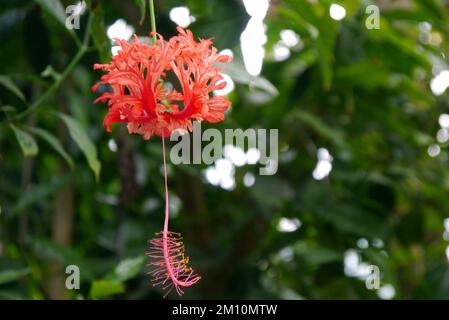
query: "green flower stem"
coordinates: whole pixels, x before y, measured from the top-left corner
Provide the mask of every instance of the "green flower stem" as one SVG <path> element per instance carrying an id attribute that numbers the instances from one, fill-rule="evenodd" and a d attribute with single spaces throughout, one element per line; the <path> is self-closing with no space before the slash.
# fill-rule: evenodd
<path id="1" fill-rule="evenodd" d="M 154 6 L 154 2 L 153 0 L 149 0 L 149 4 L 151 23 L 151 32 L 153 32 L 152 39 L 153 37 L 153 42 L 155 45 L 157 40 L 156 31 L 156 24 Z"/>

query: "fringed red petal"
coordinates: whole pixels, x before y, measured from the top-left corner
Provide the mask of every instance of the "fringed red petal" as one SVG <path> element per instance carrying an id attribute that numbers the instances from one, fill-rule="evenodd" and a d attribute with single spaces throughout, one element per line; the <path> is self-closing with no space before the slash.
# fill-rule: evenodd
<path id="1" fill-rule="evenodd" d="M 104 121 L 108 131 L 113 122 L 127 122 L 129 132 L 139 134 L 148 139 L 155 135 L 162 137 L 167 137 L 175 130 L 180 129 L 191 130 L 193 120 L 216 122 L 224 120 L 224 113 L 231 104 L 228 100 L 211 96 L 212 92 L 223 88 L 227 84 L 219 73 L 220 69 L 213 65 L 217 62 L 229 62 L 231 57 L 223 55 L 219 55 L 209 39 L 196 42 L 192 32 L 178 27 L 178 34 L 167 41 L 157 33 L 158 41 L 153 45 L 139 42 L 136 35 L 131 43 L 125 40 L 114 39 L 121 48 L 109 64 L 94 64 L 94 69 L 100 69 L 106 72 L 99 82 L 91 88 L 96 91 L 100 84 L 109 84 L 114 92 L 105 92 L 93 102 L 107 102 L 110 107 Z M 168 72 L 173 72 L 182 88 L 181 92 L 167 90 L 165 83 Z M 123 117 L 123 114 L 138 114 L 138 117 Z"/>

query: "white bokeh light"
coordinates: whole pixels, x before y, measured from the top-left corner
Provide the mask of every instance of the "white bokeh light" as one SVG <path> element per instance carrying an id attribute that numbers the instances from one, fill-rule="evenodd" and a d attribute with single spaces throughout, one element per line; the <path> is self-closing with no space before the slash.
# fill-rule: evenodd
<path id="1" fill-rule="evenodd" d="M 213 185 L 218 186 L 226 190 L 233 190 L 235 187 L 235 169 L 233 163 L 228 159 L 218 159 L 213 166 L 208 167 L 204 172 L 206 178 L 209 183 Z"/>
<path id="2" fill-rule="evenodd" d="M 371 273 L 371 269 L 370 265 L 362 261 L 357 251 L 353 249 L 350 249 L 345 252 L 344 257 L 344 271 L 345 275 L 349 277 L 353 277 L 357 278 L 361 280 L 365 280 Z"/>
<path id="3" fill-rule="evenodd" d="M 387 285 L 383 285 L 377 292 L 378 297 L 384 300 L 390 300 L 395 297 L 396 292 L 394 287 L 390 284 L 385 284 Z"/>
<path id="4" fill-rule="evenodd" d="M 443 234 L 443 238 L 445 241 L 449 241 L 449 231 L 447 230 L 445 230 Z"/>
<path id="5" fill-rule="evenodd" d="M 294 256 L 294 251 L 292 247 L 290 246 L 284 248 L 279 251 L 279 257 L 282 261 L 286 262 L 290 262 L 293 260 Z"/>
<path id="6" fill-rule="evenodd" d="M 253 173 L 252 172 L 248 172 L 244 175 L 243 182 L 246 187 L 250 187 L 254 185 L 255 183 L 255 177 Z"/>
<path id="7" fill-rule="evenodd" d="M 242 33 L 240 37 L 242 54 L 246 70 L 251 75 L 255 76 L 259 75 L 262 69 L 263 61 L 265 54 L 264 44 L 267 42 L 266 30 L 263 21 L 267 13 L 269 6 L 269 0 L 243 0 L 244 5 L 247 12 L 251 17 L 245 29 Z"/>
<path id="8" fill-rule="evenodd" d="M 438 142 L 443 143 L 447 142 L 449 139 L 449 130 L 442 128 L 443 129 L 439 129 L 436 136 Z"/>
<path id="9" fill-rule="evenodd" d="M 220 183 L 220 187 L 226 190 L 233 190 L 235 187 L 235 178 L 230 176 L 224 176 Z"/>
<path id="10" fill-rule="evenodd" d="M 312 174 L 314 179 L 319 180 L 321 180 L 328 176 L 332 169 L 332 165 L 331 162 L 327 161 L 319 160 Z"/>
<path id="11" fill-rule="evenodd" d="M 124 19 L 118 19 L 111 25 L 107 28 L 107 34 L 108 38 L 112 40 L 115 39 L 125 40 L 129 40 L 134 33 L 135 31 L 134 27 L 130 25 L 128 25 Z"/>
<path id="12" fill-rule="evenodd" d="M 228 56 L 232 58 L 234 57 L 234 54 L 232 50 L 230 49 L 224 49 L 218 53 L 220 54 L 218 55 L 224 55 Z"/>
<path id="13" fill-rule="evenodd" d="M 441 150 L 440 146 L 436 144 L 433 144 L 429 146 L 427 151 L 429 156 L 432 157 L 436 157 L 440 154 Z"/>
<path id="14" fill-rule="evenodd" d="M 108 143 L 108 147 L 112 152 L 116 152 L 118 147 L 114 139 L 110 138 L 112 139 L 109 139 Z"/>
<path id="15" fill-rule="evenodd" d="M 273 50 L 274 59 L 277 61 L 283 61 L 289 58 L 290 56 L 290 49 L 282 42 L 278 42 L 278 43 L 274 45 Z"/>
<path id="16" fill-rule="evenodd" d="M 293 232 L 297 230 L 301 225 L 301 223 L 299 219 L 297 218 L 290 218 L 282 217 L 279 221 L 277 228 L 279 232 Z"/>
<path id="17" fill-rule="evenodd" d="M 231 77 L 225 73 L 221 73 L 222 77 L 223 75 L 223 80 L 221 80 L 226 82 L 226 85 L 224 89 L 214 91 L 214 95 L 219 96 L 224 96 L 228 94 L 234 90 L 235 88 L 235 84 Z M 218 53 L 220 54 L 218 55 L 223 55 L 228 56 L 232 58 L 234 57 L 234 52 L 230 49 L 224 49 Z"/>
<path id="18" fill-rule="evenodd" d="M 426 21 L 424 21 L 419 23 L 419 27 L 422 32 L 430 32 L 432 29 L 432 24 Z"/>
<path id="19" fill-rule="evenodd" d="M 222 172 L 226 175 L 230 175 L 233 170 L 234 167 L 231 161 L 227 159 L 218 159 L 215 163 L 215 165 L 218 171 Z"/>
<path id="20" fill-rule="evenodd" d="M 444 113 L 440 115 L 438 120 L 439 124 L 442 128 L 449 128 L 449 114 L 446 114 Z"/>
<path id="21" fill-rule="evenodd" d="M 361 249 L 367 249 L 369 247 L 369 243 L 367 239 L 365 238 L 359 238 L 357 242 L 357 246 Z"/>
<path id="22" fill-rule="evenodd" d="M 300 39 L 299 35 L 292 30 L 288 29 L 283 29 L 285 30 L 281 30 L 280 35 L 282 41 L 286 46 L 290 48 L 295 46 L 299 43 Z"/>
<path id="23" fill-rule="evenodd" d="M 245 152 L 240 148 L 233 145 L 225 145 L 223 151 L 224 156 L 228 159 L 236 166 L 241 166 L 245 165 L 247 160 Z"/>
<path id="24" fill-rule="evenodd" d="M 346 250 L 344 257 L 344 271 L 347 276 L 351 276 L 351 277 L 356 275 L 358 271 L 357 270 L 360 260 L 358 253 L 355 250 L 351 249 L 347 251 Z"/>
<path id="25" fill-rule="evenodd" d="M 385 245 L 384 244 L 383 240 L 379 239 L 380 238 L 376 238 L 372 240 L 372 245 L 377 248 L 381 248 Z"/>
<path id="26" fill-rule="evenodd" d="M 443 70 L 431 80 L 430 85 L 431 89 L 434 94 L 438 96 L 443 94 L 449 86 L 449 70 Z"/>
<path id="27" fill-rule="evenodd" d="M 247 152 L 246 153 L 246 160 L 248 164 L 255 164 L 259 161 L 260 157 L 260 151 L 256 148 L 249 148 Z"/>
<path id="28" fill-rule="evenodd" d="M 332 3 L 329 9 L 329 13 L 331 18 L 338 21 L 343 19 L 346 15 L 346 9 L 340 5 L 334 3 L 333 5 Z"/>
<path id="29" fill-rule="evenodd" d="M 265 32 L 265 28 L 262 20 L 256 20 L 252 18 L 248 23 L 247 26 L 241 35 L 241 48 L 244 62 L 247 72 L 251 75 L 256 76 L 260 74 L 262 69 L 263 61 L 265 54 L 264 44 L 265 44 L 267 40 Z"/>
<path id="30" fill-rule="evenodd" d="M 231 77 L 226 74 L 222 73 L 221 74 L 223 78 L 224 79 L 216 83 L 218 84 L 224 81 L 226 82 L 226 86 L 222 89 L 213 91 L 214 95 L 219 96 L 223 96 L 227 95 L 234 90 L 235 86 L 234 82 L 231 78 Z"/>
<path id="31" fill-rule="evenodd" d="M 329 175 L 332 169 L 332 164 L 333 158 L 330 154 L 328 150 L 324 148 L 319 148 L 317 152 L 317 155 L 318 161 L 316 166 L 312 173 L 314 179 L 318 180 L 322 180 L 323 179 Z"/>
<path id="32" fill-rule="evenodd" d="M 444 226 L 447 231 L 449 231 L 449 218 L 445 218 L 444 222 Z"/>
<path id="33" fill-rule="evenodd" d="M 117 55 L 118 53 L 121 49 L 121 47 L 119 46 L 112 46 L 111 48 L 111 52 L 113 56 Z"/>
<path id="34" fill-rule="evenodd" d="M 134 33 L 135 31 L 133 27 L 133 26 L 127 24 L 125 20 L 123 19 L 118 19 L 111 25 L 107 28 L 107 35 L 110 40 L 118 39 L 123 40 L 129 40 Z M 117 45 L 115 45 L 111 47 L 111 52 L 113 56 L 117 55 L 119 50 L 121 49 L 121 47 Z"/>
<path id="35" fill-rule="evenodd" d="M 252 18 L 263 20 L 265 17 L 269 7 L 269 0 L 243 0 L 244 5 L 247 12 Z"/>
<path id="36" fill-rule="evenodd" d="M 220 182 L 221 177 L 219 172 L 218 171 L 215 167 L 212 166 L 208 168 L 205 171 L 206 178 L 210 184 L 214 185 L 218 185 Z"/>
<path id="37" fill-rule="evenodd" d="M 170 10 L 169 15 L 170 20 L 177 24 L 179 26 L 183 28 L 187 28 L 190 24 L 196 20 L 195 17 L 191 16 L 189 8 L 184 6 L 180 6 L 182 7 L 175 7 Z"/>
<path id="38" fill-rule="evenodd" d="M 319 160 L 333 161 L 333 157 L 330 155 L 329 151 L 325 148 L 319 148 L 317 152 L 317 156 Z"/>

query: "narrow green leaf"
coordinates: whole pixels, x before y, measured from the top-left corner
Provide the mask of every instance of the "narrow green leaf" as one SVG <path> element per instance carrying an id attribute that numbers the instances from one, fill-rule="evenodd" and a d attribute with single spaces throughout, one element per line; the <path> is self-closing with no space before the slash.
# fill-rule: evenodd
<path id="1" fill-rule="evenodd" d="M 97 149 L 80 124 L 77 120 L 67 115 L 59 113 L 59 117 L 64 121 L 69 131 L 69 133 L 72 138 L 78 145 L 84 154 L 90 167 L 94 173 L 97 182 L 98 182 L 101 168 L 101 164 L 98 159 L 97 154 Z"/>
<path id="2" fill-rule="evenodd" d="M 51 65 L 49 65 L 44 69 L 45 70 L 41 72 L 41 76 L 44 77 L 49 77 L 56 81 L 59 81 L 61 77 L 61 74 L 56 71 Z"/>
<path id="3" fill-rule="evenodd" d="M 25 156 L 34 156 L 38 154 L 38 146 L 34 138 L 28 133 L 22 130 L 11 124 L 10 126 L 11 128 L 14 132 L 22 150 Z"/>
<path id="4" fill-rule="evenodd" d="M 140 19 L 139 24 L 142 25 L 145 19 L 146 13 L 146 4 L 147 0 L 135 0 L 136 5 L 139 7 L 140 11 Z"/>
<path id="5" fill-rule="evenodd" d="M 93 42 L 100 54 L 100 58 L 102 62 L 109 61 L 111 56 L 111 44 L 106 32 L 106 27 L 104 23 L 104 12 L 101 5 L 98 5 L 93 11 L 92 26 L 92 30 L 91 34 L 92 36 Z"/>
<path id="6" fill-rule="evenodd" d="M 18 280 L 24 276 L 28 275 L 31 271 L 28 267 L 24 269 L 14 270 L 6 270 L 0 271 L 0 285 Z"/>
<path id="7" fill-rule="evenodd" d="M 54 261 L 59 263 L 64 266 L 75 265 L 79 267 L 81 271 L 81 276 L 83 280 L 90 281 L 94 280 L 95 276 L 92 270 L 93 266 L 87 261 L 86 261 L 84 256 L 74 248 L 70 246 L 59 244 L 51 240 L 46 239 L 38 237 L 34 237 L 31 247 L 33 254 L 39 259 L 43 261 Z"/>
<path id="8" fill-rule="evenodd" d="M 141 270 L 145 263 L 146 259 L 146 255 L 142 255 L 137 257 L 124 259 L 120 262 L 115 269 L 113 274 L 108 278 L 119 282 L 123 282 L 135 277 L 136 277 Z"/>
<path id="9" fill-rule="evenodd" d="M 224 73 L 231 77 L 234 81 L 238 83 L 250 85 L 251 88 L 258 89 L 264 91 L 272 96 L 276 96 L 279 93 L 276 87 L 269 81 L 267 79 L 260 76 L 255 77 L 249 74 L 246 70 L 244 66 L 242 61 L 233 60 L 232 62 L 223 64 L 217 63 L 217 65 L 222 69 Z"/>
<path id="10" fill-rule="evenodd" d="M 80 44 L 78 37 L 74 31 L 73 28 L 69 28 L 66 24 L 66 18 L 72 19 L 74 18 L 69 16 L 74 12 L 70 10 L 66 10 L 59 0 L 33 0 L 42 7 L 43 10 L 55 18 L 55 20 L 59 22 L 75 41 L 79 46 Z M 69 5 L 74 5 L 73 3 Z"/>
<path id="11" fill-rule="evenodd" d="M 125 288 L 123 284 L 124 283 L 118 283 L 113 281 L 105 280 L 96 280 L 98 281 L 94 281 L 90 290 L 90 297 L 93 299 L 99 299 L 109 297 L 113 295 L 119 294 L 124 292 Z"/>
<path id="12" fill-rule="evenodd" d="M 333 128 L 328 125 L 319 118 L 313 114 L 309 112 L 301 110 L 296 110 L 290 113 L 291 119 L 298 119 L 312 128 L 319 134 L 323 137 L 328 139 L 334 143 L 337 147 L 343 148 L 345 145 L 345 138 L 343 133 L 339 129 Z"/>
<path id="13" fill-rule="evenodd" d="M 45 183 L 30 186 L 25 193 L 20 196 L 17 202 L 8 212 L 9 216 L 13 216 L 23 211 L 33 205 L 42 201 L 47 201 L 46 198 L 52 195 L 57 190 L 61 188 L 68 183 L 70 179 L 69 175 L 64 175 L 62 176 L 55 176 Z"/>
<path id="14" fill-rule="evenodd" d="M 0 84 L 16 95 L 19 99 L 25 102 L 25 97 L 21 91 L 18 87 L 10 78 L 10 77 L 4 75 L 0 75 Z"/>
<path id="15" fill-rule="evenodd" d="M 74 163 L 72 159 L 69 154 L 65 151 L 62 145 L 58 139 L 53 135 L 47 131 L 44 130 L 39 128 L 29 127 L 27 129 L 36 135 L 42 138 L 43 139 L 55 149 L 67 162 L 72 169 L 74 168 Z"/>
<path id="16" fill-rule="evenodd" d="M 59 0 L 35 0 L 35 2 L 39 4 L 44 10 L 50 14 L 59 22 L 65 27 L 66 14 L 63 6 L 60 2 Z"/>
<path id="17" fill-rule="evenodd" d="M 16 110 L 16 108 L 12 106 L 8 105 L 4 105 L 6 106 L 1 106 L 0 109 L 0 111 L 7 113 L 10 112 L 15 112 Z"/>

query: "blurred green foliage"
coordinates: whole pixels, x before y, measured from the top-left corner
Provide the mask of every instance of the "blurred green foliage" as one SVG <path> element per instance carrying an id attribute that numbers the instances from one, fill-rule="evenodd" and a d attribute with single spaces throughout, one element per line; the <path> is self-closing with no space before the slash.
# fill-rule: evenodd
<path id="1" fill-rule="evenodd" d="M 249 19 L 241 0 L 156 0 L 157 31 L 167 38 L 174 34 L 176 26 L 169 18 L 170 8 L 186 4 L 197 20 L 189 27 L 197 37 L 212 37 L 218 49 L 232 48 L 236 59 L 225 70 L 237 84 L 229 98 L 234 103 L 225 120 L 214 128 L 279 128 L 279 172 L 273 176 L 257 176 L 258 166 L 236 167 L 236 189 L 229 191 L 210 185 L 204 177 L 204 165 L 169 166 L 173 230 L 182 232 L 194 268 L 204 277 L 196 286 L 186 289 L 186 298 L 235 298 L 378 299 L 377 290 L 367 290 L 364 281 L 345 273 L 345 256 L 354 251 L 364 263 L 380 266 L 381 285 L 390 284 L 396 289 L 395 298 L 448 299 L 449 291 L 448 243 L 442 238 L 449 205 L 449 177 L 447 143 L 440 143 L 441 153 L 436 157 L 428 156 L 428 145 L 437 144 L 438 117 L 449 110 L 449 95 L 434 96 L 429 86 L 435 68 L 447 67 L 449 27 L 449 2 L 441 0 L 371 1 L 341 0 L 324 1 L 272 0 L 266 19 L 266 54 L 261 77 L 251 77 L 245 70 L 240 49 L 240 35 Z M 149 36 L 149 23 L 147 1 L 89 0 L 87 12 L 82 15 L 80 31 L 65 29 L 65 7 L 74 2 L 54 0 L 3 0 L 0 9 L 0 252 L 0 299 L 76 298 L 81 299 L 121 298 L 138 299 L 162 297 L 159 289 L 150 285 L 146 260 L 147 240 L 160 230 L 163 214 L 163 187 L 161 143 L 157 137 L 145 142 L 138 136 L 130 136 L 117 127 L 111 136 L 102 127 L 103 105 L 92 106 L 95 95 L 89 90 L 101 75 L 92 70 L 92 64 L 110 59 L 110 44 L 105 28 L 121 18 L 134 26 L 138 36 Z M 301 37 L 286 61 L 276 61 L 273 52 L 283 29 L 291 29 Z M 328 149 L 333 158 L 330 176 L 319 181 L 312 178 L 319 147 Z M 80 290 L 64 290 L 66 265 L 79 265 L 81 276 Z M 381 10 L 380 30 L 366 28 L 366 6 L 377 3 Z M 300 219 L 300 229 L 289 233 L 278 231 L 280 218 Z M 335 2 L 346 8 L 346 17 L 339 22 L 329 18 L 329 6 Z M 243 186 L 243 175 L 252 171 L 256 177 L 253 187 Z M 110 147 L 112 137 L 117 148 Z"/>

